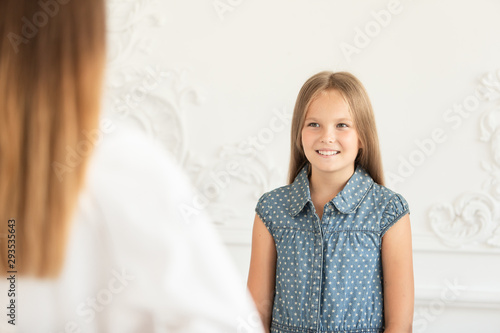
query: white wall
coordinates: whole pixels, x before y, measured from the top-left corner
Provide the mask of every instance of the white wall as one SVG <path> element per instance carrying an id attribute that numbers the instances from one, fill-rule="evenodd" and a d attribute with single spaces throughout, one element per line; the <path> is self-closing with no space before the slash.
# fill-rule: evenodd
<path id="1" fill-rule="evenodd" d="M 500 45 L 498 41 L 500 2 L 491 0 L 463 1 L 400 0 L 394 1 L 201 0 L 187 1 L 159 0 L 109 0 L 109 66 L 106 97 L 106 116 L 137 124 L 174 154 L 200 192 L 187 214 L 205 209 L 211 214 L 243 277 L 248 273 L 251 229 L 256 201 L 262 193 L 285 183 L 289 154 L 290 117 L 298 90 L 307 78 L 320 70 L 350 70 L 365 83 L 375 109 L 386 175 L 390 187 L 404 195 L 410 203 L 413 229 L 416 293 L 415 332 L 500 332 Z"/>

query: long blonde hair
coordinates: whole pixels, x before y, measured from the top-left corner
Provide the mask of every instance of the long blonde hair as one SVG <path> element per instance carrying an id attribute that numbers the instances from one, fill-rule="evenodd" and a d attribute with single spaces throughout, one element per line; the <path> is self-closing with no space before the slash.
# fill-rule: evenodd
<path id="1" fill-rule="evenodd" d="M 8 220 L 15 219 L 15 269 L 19 274 L 40 277 L 55 277 L 60 273 L 65 256 L 67 240 L 73 213 L 83 181 L 89 153 L 88 148 L 83 154 L 80 148 L 88 139 L 84 134 L 97 128 L 101 95 L 101 85 L 105 61 L 106 30 L 105 23 L 105 5 L 103 0 L 65 1 L 1 0 L 0 5 L 0 111 L 0 238 L 0 275 L 11 269 L 7 261 L 9 252 L 7 248 Z"/>
<path id="2" fill-rule="evenodd" d="M 303 149 L 302 144 L 301 135 L 307 111 L 312 101 L 322 92 L 329 90 L 336 90 L 340 92 L 348 104 L 362 147 L 357 155 L 355 163 L 365 169 L 377 184 L 383 185 L 384 183 L 382 164 L 380 152 L 379 143 L 373 111 L 370 100 L 362 83 L 353 75 L 347 72 L 335 72 L 324 71 L 314 75 L 305 82 L 298 95 L 295 106 L 293 115 L 291 133 L 291 153 L 288 178 L 290 185 L 294 180 L 299 172 L 308 162 Z"/>

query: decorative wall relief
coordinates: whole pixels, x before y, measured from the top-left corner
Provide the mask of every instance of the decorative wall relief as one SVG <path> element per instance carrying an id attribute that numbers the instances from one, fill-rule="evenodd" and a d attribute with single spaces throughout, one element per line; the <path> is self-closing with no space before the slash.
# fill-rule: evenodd
<path id="1" fill-rule="evenodd" d="M 107 116 L 112 116 L 117 122 L 130 123 L 140 128 L 150 136 L 161 142 L 164 147 L 173 154 L 180 164 L 196 169 L 196 163 L 188 162 L 190 159 L 188 147 L 189 143 L 184 110 L 188 102 L 198 106 L 202 99 L 197 89 L 188 83 L 188 70 L 168 69 L 161 65 L 152 63 L 146 58 L 152 51 L 152 46 L 155 42 L 149 35 L 148 31 L 160 28 L 164 22 L 164 17 L 158 9 L 158 0 L 112 0 L 108 3 L 108 70 L 106 80 L 105 106 L 104 111 Z M 145 64 L 149 64 L 141 67 L 133 64 Z"/>
<path id="2" fill-rule="evenodd" d="M 256 154 L 252 152 L 243 151 L 236 145 L 226 145 L 221 148 L 217 157 L 211 159 L 212 163 L 205 168 L 193 176 L 195 186 L 199 194 L 206 203 L 206 207 L 215 223 L 221 226 L 237 226 L 234 222 L 242 219 L 242 213 L 238 209 L 233 201 L 235 199 L 256 202 L 260 195 L 269 189 L 273 180 L 278 178 L 278 170 L 273 166 L 273 162 L 269 155 L 264 153 Z"/>
<path id="3" fill-rule="evenodd" d="M 458 247 L 470 244 L 486 243 L 492 245 L 500 247 L 500 245 L 493 235 L 498 231 L 499 224 L 494 222 L 496 218 L 495 209 L 496 202 L 489 196 L 479 193 L 467 193 L 462 195 L 452 204 L 439 204 L 432 207 L 429 214 L 430 221 L 432 229 L 439 238 L 447 245 L 453 247 Z"/>
<path id="4" fill-rule="evenodd" d="M 199 211 L 206 210 L 216 224 L 222 227 L 238 227 L 237 221 L 242 219 L 241 209 L 236 208 L 231 199 L 242 200 L 243 195 L 247 201 L 255 202 L 261 194 L 270 188 L 273 180 L 278 179 L 277 171 L 264 148 L 275 137 L 277 127 L 280 131 L 286 126 L 271 126 L 272 131 L 265 127 L 255 136 L 263 141 L 254 145 L 244 142 L 229 143 L 221 147 L 216 155 L 204 160 L 197 156 L 189 142 L 194 133 L 189 133 L 187 109 L 202 106 L 204 98 L 197 88 L 190 83 L 190 77 L 193 73 L 185 69 L 170 69 L 167 64 L 152 63 L 148 58 L 155 44 L 148 32 L 161 27 L 164 19 L 158 7 L 158 1 L 150 0 L 110 0 L 108 4 L 108 73 L 107 71 L 104 115 L 122 124 L 130 124 L 141 129 L 149 136 L 160 142 L 164 148 L 172 154 L 190 178 L 196 190 L 196 196 L 191 204 L 191 208 Z M 274 111 L 274 125 L 280 116 L 285 124 L 287 119 L 283 111 Z"/>
<path id="5" fill-rule="evenodd" d="M 151 28 L 157 28 L 162 26 L 164 22 L 164 18 L 158 10 L 158 0 L 107 0 L 107 22 L 108 42 L 107 40 L 108 65 L 113 73 L 118 73 L 117 67 L 130 64 L 130 59 L 140 51 L 145 54 L 150 54 L 152 50 L 153 39 L 148 38 L 145 30 Z"/>
<path id="6" fill-rule="evenodd" d="M 475 193 L 463 193 L 456 199 L 454 204 L 445 203 L 433 205 L 428 214 L 432 230 L 444 244 L 450 247 L 483 247 L 500 249 L 500 219 L 499 215 L 500 201 L 500 105 L 496 104 L 487 108 L 480 117 L 480 140 L 488 144 L 491 152 L 491 162 L 483 160 L 481 166 L 490 175 L 482 187 L 483 191 Z M 483 94 L 485 100 L 495 103 L 500 102 L 500 69 L 499 71 L 486 74 L 482 79 L 479 91 Z"/>

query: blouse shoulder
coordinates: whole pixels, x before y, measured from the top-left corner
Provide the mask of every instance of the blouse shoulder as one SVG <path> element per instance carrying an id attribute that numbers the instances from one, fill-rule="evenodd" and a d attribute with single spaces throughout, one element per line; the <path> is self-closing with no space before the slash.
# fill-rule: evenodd
<path id="1" fill-rule="evenodd" d="M 376 185 L 374 188 L 382 198 L 385 207 L 382 216 L 380 226 L 380 232 L 382 237 L 387 231 L 392 226 L 404 216 L 410 212 L 408 203 L 404 197 L 400 194 L 395 192 L 384 186 Z"/>
<path id="2" fill-rule="evenodd" d="M 281 206 L 286 206 L 289 202 L 290 185 L 285 185 L 265 193 L 260 197 L 257 203 L 255 210 L 257 214 L 261 219 L 272 234 L 272 215 L 274 211 Z"/>

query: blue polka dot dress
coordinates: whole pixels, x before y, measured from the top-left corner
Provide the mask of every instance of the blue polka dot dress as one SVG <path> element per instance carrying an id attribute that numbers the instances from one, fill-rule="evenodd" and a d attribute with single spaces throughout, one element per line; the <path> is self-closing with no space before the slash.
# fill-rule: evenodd
<path id="1" fill-rule="evenodd" d="M 322 220 L 318 217 L 311 199 L 306 165 L 299 173 L 294 182 L 264 194 L 258 201 L 256 211 L 273 237 L 277 252 L 276 277 L 271 329 L 272 333 L 350 332 L 355 333 L 383 332 L 384 320 L 381 248 L 382 235 L 396 222 L 409 211 L 408 204 L 402 196 L 374 182 L 367 172 L 359 166 L 342 191 L 324 206 Z"/>

